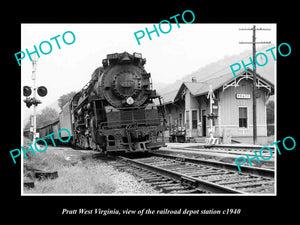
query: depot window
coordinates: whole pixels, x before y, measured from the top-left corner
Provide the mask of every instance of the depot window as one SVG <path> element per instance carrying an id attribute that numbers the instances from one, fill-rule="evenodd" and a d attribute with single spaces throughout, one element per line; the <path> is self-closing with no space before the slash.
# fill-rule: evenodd
<path id="1" fill-rule="evenodd" d="M 247 125 L 248 118 L 247 107 L 239 107 L 239 128 L 248 128 L 248 123 Z"/>
<path id="2" fill-rule="evenodd" d="M 179 113 L 179 126 L 180 126 L 184 125 L 182 124 L 183 118 L 182 120 L 183 116 L 182 118 L 182 113 Z"/>
<path id="3" fill-rule="evenodd" d="M 192 129 L 197 129 L 197 123 L 198 125 L 197 116 L 197 110 L 192 110 Z"/>

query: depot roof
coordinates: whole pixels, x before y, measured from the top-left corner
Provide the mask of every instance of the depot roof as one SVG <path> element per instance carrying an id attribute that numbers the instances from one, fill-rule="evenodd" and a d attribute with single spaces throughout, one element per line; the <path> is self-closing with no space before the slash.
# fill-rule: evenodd
<path id="1" fill-rule="evenodd" d="M 164 94 L 162 96 L 164 100 L 164 104 L 169 104 L 178 101 L 184 94 L 185 87 L 187 88 L 193 96 L 199 96 L 207 94 L 211 86 L 213 91 L 214 91 L 220 88 L 224 90 L 229 87 L 232 86 L 236 87 L 241 80 L 245 79 L 249 79 L 253 80 L 253 70 L 247 67 L 247 74 L 245 70 L 242 70 L 234 77 L 232 73 L 228 73 L 219 75 L 210 79 L 201 81 L 183 82 L 178 90 Z M 274 95 L 274 84 L 267 80 L 257 73 L 256 74 L 256 82 L 258 88 L 264 88 L 268 91 L 270 95 Z"/>

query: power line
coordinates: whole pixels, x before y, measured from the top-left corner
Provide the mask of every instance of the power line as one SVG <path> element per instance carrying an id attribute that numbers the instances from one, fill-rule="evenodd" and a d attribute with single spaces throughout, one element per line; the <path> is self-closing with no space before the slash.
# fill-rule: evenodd
<path id="1" fill-rule="evenodd" d="M 255 44 L 269 44 L 272 42 L 268 41 L 265 41 L 261 42 L 255 42 Z M 253 44 L 253 42 L 239 42 L 239 44 Z"/>

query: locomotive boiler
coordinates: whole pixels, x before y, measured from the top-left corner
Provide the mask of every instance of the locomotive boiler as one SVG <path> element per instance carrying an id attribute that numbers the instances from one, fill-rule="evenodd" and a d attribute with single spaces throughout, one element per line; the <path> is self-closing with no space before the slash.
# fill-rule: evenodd
<path id="1" fill-rule="evenodd" d="M 152 88 L 151 77 L 150 73 L 147 73 L 144 67 L 146 61 L 139 52 L 131 54 L 125 52 L 123 53 L 108 54 L 106 59 L 102 59 L 102 66 L 96 69 L 92 75 L 91 80 L 64 106 L 60 116 L 60 126 L 72 130 L 72 144 L 80 148 L 91 148 L 95 150 L 110 151 L 147 151 L 157 149 L 165 145 L 163 141 L 163 132 L 165 129 L 165 123 L 164 112 L 158 109 L 155 103 L 156 99 L 160 102 L 160 98 Z"/>

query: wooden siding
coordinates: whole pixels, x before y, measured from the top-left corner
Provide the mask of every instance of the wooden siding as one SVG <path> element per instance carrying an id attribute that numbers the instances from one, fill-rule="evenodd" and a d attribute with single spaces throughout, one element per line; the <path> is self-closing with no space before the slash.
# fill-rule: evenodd
<path id="1" fill-rule="evenodd" d="M 192 127 L 192 110 L 197 110 L 197 125 L 199 122 L 199 111 L 200 107 L 196 97 L 192 96 L 189 90 L 187 88 L 185 96 L 185 118 L 187 118 L 186 113 L 189 113 L 189 125 L 185 127 L 188 127 L 188 129 L 186 129 L 186 133 L 187 137 L 195 137 L 199 136 L 198 128 L 194 129 Z M 186 120 L 185 121 L 186 123 Z"/>
<path id="2" fill-rule="evenodd" d="M 218 104 L 218 109 L 213 109 L 213 113 L 217 113 L 218 117 L 215 121 L 215 132 L 216 136 L 221 136 L 225 133 L 223 131 L 230 132 L 233 137 L 249 137 L 253 135 L 252 103 L 253 99 L 252 90 L 252 79 L 244 79 L 239 82 L 239 86 L 232 86 L 225 89 L 221 88 L 215 91 L 215 95 L 219 99 Z M 167 114 L 167 120 L 172 124 L 179 124 L 179 114 L 182 113 L 182 120 L 186 128 L 186 113 L 189 112 L 189 129 L 187 129 L 187 137 L 194 137 L 203 136 L 203 130 L 207 131 L 205 136 L 209 136 L 210 120 L 206 119 L 206 125 L 203 129 L 203 110 L 205 110 L 205 114 L 210 113 L 209 103 L 209 99 L 207 99 L 207 94 L 199 96 L 193 96 L 190 91 L 186 88 L 184 98 L 176 102 L 176 104 L 166 104 Z M 262 88 L 257 89 L 258 94 L 257 103 L 257 136 L 267 136 L 266 109 L 266 89 Z M 239 128 L 239 107 L 247 107 L 247 128 Z M 192 110 L 197 110 L 197 129 L 192 129 Z M 250 99 L 237 99 L 235 94 L 250 94 Z"/>
<path id="3" fill-rule="evenodd" d="M 221 134 L 224 128 L 231 131 L 232 136 L 253 136 L 253 114 L 252 107 L 253 103 L 252 86 L 252 80 L 242 80 L 237 87 L 231 87 L 227 88 L 224 92 L 221 89 L 219 93 L 220 99 L 219 106 L 220 104 L 220 119 L 221 121 L 218 125 L 218 132 Z M 267 136 L 266 121 L 266 94 L 262 89 L 258 89 L 258 95 L 260 97 L 256 99 L 257 103 L 257 136 Z M 247 128 L 239 128 L 239 107 L 247 107 Z M 235 94 L 250 94 L 250 99 L 237 99 Z"/>
<path id="4" fill-rule="evenodd" d="M 167 118 L 168 125 L 175 125 L 184 126 L 185 124 L 185 111 L 184 107 L 179 104 L 169 104 L 165 106 L 167 114 Z M 179 116 L 180 112 L 182 115 L 182 124 L 180 124 Z"/>

